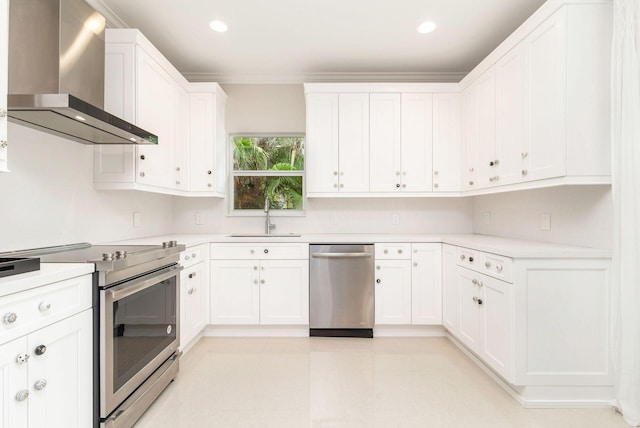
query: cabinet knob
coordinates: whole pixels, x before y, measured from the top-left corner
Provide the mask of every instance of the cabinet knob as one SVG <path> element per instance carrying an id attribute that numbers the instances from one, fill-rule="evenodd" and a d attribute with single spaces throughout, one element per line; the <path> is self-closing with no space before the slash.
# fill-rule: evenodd
<path id="1" fill-rule="evenodd" d="M 29 396 L 29 392 L 26 390 L 22 390 L 18 392 L 15 397 L 16 401 L 21 402 L 26 400 Z"/>
<path id="2" fill-rule="evenodd" d="M 472 186 L 474 185 L 474 182 L 473 181 L 469 181 L 469 185 Z"/>
<path id="3" fill-rule="evenodd" d="M 250 254 L 254 254 L 255 251 L 252 249 L 250 250 Z"/>
<path id="4" fill-rule="evenodd" d="M 407 172 L 405 171 L 403 171 L 402 174 L 404 176 L 406 176 Z"/>
<path id="5" fill-rule="evenodd" d="M 213 184 L 209 183 L 208 182 L 207 187 L 211 188 L 213 186 L 211 185 Z"/>
<path id="6" fill-rule="evenodd" d="M 376 268 L 376 270 L 380 270 L 381 269 L 380 265 L 377 265 Z"/>
<path id="7" fill-rule="evenodd" d="M 6 314 L 5 313 L 4 320 L 3 318 L 5 324 L 10 324 L 14 323 L 17 319 L 17 314 L 14 312 L 10 312 Z"/>
<path id="8" fill-rule="evenodd" d="M 46 347 L 45 345 L 40 345 L 36 347 L 34 353 L 39 356 L 44 354 L 45 353 L 47 348 Z"/>
<path id="9" fill-rule="evenodd" d="M 187 260 L 187 261 L 191 259 L 192 258 L 188 255 L 185 255 L 185 260 Z"/>
<path id="10" fill-rule="evenodd" d="M 264 249 L 264 254 L 268 254 L 269 252 L 269 250 L 268 249 Z"/>
<path id="11" fill-rule="evenodd" d="M 478 284 L 479 287 L 483 287 L 483 285 L 484 285 L 482 281 L 479 281 Z"/>
<path id="12" fill-rule="evenodd" d="M 261 280 L 260 281 L 261 284 L 265 284 L 265 280 L 263 279 Z"/>
<path id="13" fill-rule="evenodd" d="M 140 174 L 140 177 L 145 177 L 145 173 L 144 172 L 140 172 L 139 176 Z"/>
<path id="14" fill-rule="evenodd" d="M 398 254 L 402 254 L 403 252 L 403 250 L 401 249 L 399 249 L 397 250 Z"/>
<path id="15" fill-rule="evenodd" d="M 142 155 L 140 155 L 140 159 L 143 160 L 147 159 L 146 158 L 144 154 Z"/>
<path id="16" fill-rule="evenodd" d="M 207 172 L 208 175 L 211 175 L 212 173 L 211 169 L 210 171 L 209 169 Z"/>
<path id="17" fill-rule="evenodd" d="M 176 185 L 180 185 L 180 181 L 176 181 Z"/>
<path id="18" fill-rule="evenodd" d="M 7 140 L 0 140 L 0 148 L 4 149 L 8 147 L 8 143 Z"/>
<path id="19" fill-rule="evenodd" d="M 7 117 L 7 113 L 6 109 L 2 108 L 0 108 L 0 118 L 4 118 Z"/>
<path id="20" fill-rule="evenodd" d="M 475 295 L 472 300 L 475 302 L 478 302 L 478 299 Z"/>
<path id="21" fill-rule="evenodd" d="M 474 169 L 472 166 L 470 169 L 469 167 L 469 172 L 473 172 L 474 170 Z"/>
<path id="22" fill-rule="evenodd" d="M 417 267 L 418 265 L 417 261 L 416 263 L 415 261 L 413 264 L 414 267 Z"/>
<path id="23" fill-rule="evenodd" d="M 522 152 L 521 155 L 522 158 L 526 158 L 528 155 L 528 153 L 526 152 Z"/>
<path id="24" fill-rule="evenodd" d="M 498 273 L 502 272 L 503 268 L 503 266 L 501 265 L 496 265 L 496 270 Z"/>
<path id="25" fill-rule="evenodd" d="M 30 357 L 31 356 L 27 353 L 20 353 L 16 358 L 16 363 L 20 364 L 24 364 L 27 363 Z"/>
<path id="26" fill-rule="evenodd" d="M 406 188 L 406 184 L 403 184 L 402 187 L 405 188 Z"/>
<path id="27" fill-rule="evenodd" d="M 434 171 L 434 175 L 438 175 L 440 173 L 437 171 L 438 170 Z"/>
<path id="28" fill-rule="evenodd" d="M 478 280 L 474 278 L 471 282 L 472 282 L 472 284 L 476 285 L 478 284 Z"/>
<path id="29" fill-rule="evenodd" d="M 50 302 L 44 301 L 42 301 L 39 305 L 39 310 L 42 312 L 48 311 L 51 307 L 52 306 Z"/>
<path id="30" fill-rule="evenodd" d="M 192 272 L 194 273 L 190 273 L 188 276 L 188 278 L 192 279 L 193 278 L 196 276 L 196 272 Z"/>
<path id="31" fill-rule="evenodd" d="M 379 284 L 381 283 L 381 279 L 376 279 L 376 283 Z"/>
<path id="32" fill-rule="evenodd" d="M 468 259 L 471 264 L 474 260 L 474 259 L 471 255 Z"/>
<path id="33" fill-rule="evenodd" d="M 434 185 L 434 188 L 438 188 L 439 186 L 438 182 L 437 184 L 436 182 Z"/>
<path id="34" fill-rule="evenodd" d="M 521 173 L 522 173 L 523 176 L 526 176 L 528 173 L 529 172 L 525 169 L 523 169 Z"/>
<path id="35" fill-rule="evenodd" d="M 258 280 L 256 280 L 258 279 L 254 280 L 254 284 L 258 284 Z"/>
<path id="36" fill-rule="evenodd" d="M 400 175 L 400 171 L 396 171 L 396 175 L 399 176 Z"/>
<path id="37" fill-rule="evenodd" d="M 336 184 L 334 184 L 333 187 L 336 188 L 339 186 Z"/>
<path id="38" fill-rule="evenodd" d="M 487 261 L 485 263 L 485 267 L 488 268 L 492 267 L 491 266 L 491 262 Z"/>
<path id="39" fill-rule="evenodd" d="M 338 174 L 337 170 L 336 172 L 335 170 L 333 173 L 334 176 L 337 176 Z"/>
<path id="40" fill-rule="evenodd" d="M 344 188 L 344 184 L 340 184 L 339 188 L 340 186 L 340 188 Z"/>
<path id="41" fill-rule="evenodd" d="M 384 249 L 384 254 L 388 254 L 388 249 Z"/>
<path id="42" fill-rule="evenodd" d="M 192 258 L 195 258 L 193 259 L 197 258 L 197 253 L 192 253 Z"/>
<path id="43" fill-rule="evenodd" d="M 464 261 L 466 257 L 464 254 L 461 254 L 460 256 L 460 260 Z"/>
<path id="44" fill-rule="evenodd" d="M 47 383 L 46 379 L 38 379 L 34 384 L 34 388 L 39 391 L 43 390 L 47 385 Z"/>
<path id="45" fill-rule="evenodd" d="M 256 266 L 253 267 L 254 270 L 258 270 L 258 267 Z"/>
<path id="46" fill-rule="evenodd" d="M 398 182 L 396 185 L 396 188 L 400 188 L 400 184 Z"/>
<path id="47" fill-rule="evenodd" d="M 478 300 L 477 298 L 477 302 L 480 306 L 481 305 L 483 304 L 483 300 L 479 298 Z"/>

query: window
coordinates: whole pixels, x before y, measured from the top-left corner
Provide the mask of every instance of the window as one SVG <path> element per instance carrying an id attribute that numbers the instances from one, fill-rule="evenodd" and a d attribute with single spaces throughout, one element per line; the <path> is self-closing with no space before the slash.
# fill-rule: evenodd
<path id="1" fill-rule="evenodd" d="M 231 184 L 232 206 L 232 213 L 250 213 L 254 210 L 264 211 L 265 199 L 268 199 L 271 209 L 292 213 L 296 211 L 301 212 L 304 207 L 304 188 L 303 184 L 304 174 L 304 135 L 231 135 L 232 170 Z"/>

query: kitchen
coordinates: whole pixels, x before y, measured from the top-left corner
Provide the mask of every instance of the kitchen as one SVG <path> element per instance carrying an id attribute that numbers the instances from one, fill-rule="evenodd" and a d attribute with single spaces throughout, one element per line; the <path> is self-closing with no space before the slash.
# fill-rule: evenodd
<path id="1" fill-rule="evenodd" d="M 4 251 L 86 241 L 99 243 L 178 234 L 204 234 L 255 233 L 264 230 L 264 213 L 254 217 L 229 216 L 225 199 L 175 197 L 149 192 L 94 189 L 93 148 L 13 124 L 8 125 L 11 142 L 9 149 L 9 173 L 0 177 L 4 202 L 0 218 L 4 225 L 0 250 Z M 613 210 L 610 185 L 563 186 L 469 197 L 381 198 L 308 198 L 305 217 L 273 217 L 277 232 L 306 234 L 347 233 L 415 235 L 467 234 L 472 233 L 605 249 L 613 248 Z M 305 97 L 303 84 L 229 84 L 222 84 L 227 96 L 226 115 L 226 133 L 305 132 Z M 551 230 L 540 231 L 541 214 L 551 214 Z M 139 213 L 139 224 L 134 226 L 133 213 Z M 196 224 L 196 214 L 201 214 L 202 224 Z"/>

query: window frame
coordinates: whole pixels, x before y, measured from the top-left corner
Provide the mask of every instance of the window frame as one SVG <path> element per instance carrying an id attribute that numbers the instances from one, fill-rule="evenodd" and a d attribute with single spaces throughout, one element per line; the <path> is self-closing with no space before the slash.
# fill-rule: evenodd
<path id="1" fill-rule="evenodd" d="M 301 217 L 306 216 L 306 208 L 307 204 L 306 195 L 306 150 L 305 153 L 305 169 L 297 171 L 250 170 L 246 170 L 234 171 L 234 151 L 235 147 L 233 142 L 234 138 L 239 137 L 259 138 L 262 137 L 298 137 L 303 138 L 306 147 L 306 134 L 303 132 L 238 132 L 234 133 L 230 133 L 227 144 L 227 159 L 229 175 L 228 176 L 228 191 L 227 216 L 238 217 L 261 217 L 265 216 L 263 209 L 234 209 L 235 191 L 235 176 L 261 176 L 266 177 L 289 176 L 298 176 L 302 177 L 302 209 L 298 210 L 289 210 L 275 209 L 269 210 L 272 217 Z"/>

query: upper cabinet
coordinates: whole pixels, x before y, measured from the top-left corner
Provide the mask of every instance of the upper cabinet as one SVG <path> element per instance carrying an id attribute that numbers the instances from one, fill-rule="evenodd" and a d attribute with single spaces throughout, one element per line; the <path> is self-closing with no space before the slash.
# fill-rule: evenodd
<path id="1" fill-rule="evenodd" d="M 8 67 L 8 17 L 9 13 L 7 0 L 0 0 L 0 172 L 8 172 L 7 147 L 8 149 L 7 122 L 7 101 Z"/>
<path id="2" fill-rule="evenodd" d="M 462 191 L 494 187 L 505 190 L 567 184 L 597 184 L 610 182 L 609 62 L 611 35 L 611 4 L 606 1 L 567 4 L 549 3 L 525 23 L 461 82 L 463 98 L 463 138 Z"/>
<path id="3" fill-rule="evenodd" d="M 460 104 L 455 84 L 306 84 L 307 126 L 306 152 L 307 156 L 307 193 L 309 197 L 328 196 L 393 196 L 430 194 L 434 190 L 456 191 L 459 184 Z M 434 171 L 434 154 L 443 173 Z M 434 181 L 434 174 L 442 174 Z"/>
<path id="4" fill-rule="evenodd" d="M 187 82 L 184 78 L 138 30 L 109 29 L 106 33 L 105 111 L 106 110 L 158 135 L 158 145 L 122 146 L 97 146 L 94 151 L 94 186 L 98 189 L 134 189 L 188 196 L 224 196 L 224 149 L 225 145 L 224 112 L 226 96 L 220 87 L 214 83 L 200 84 Z"/>

